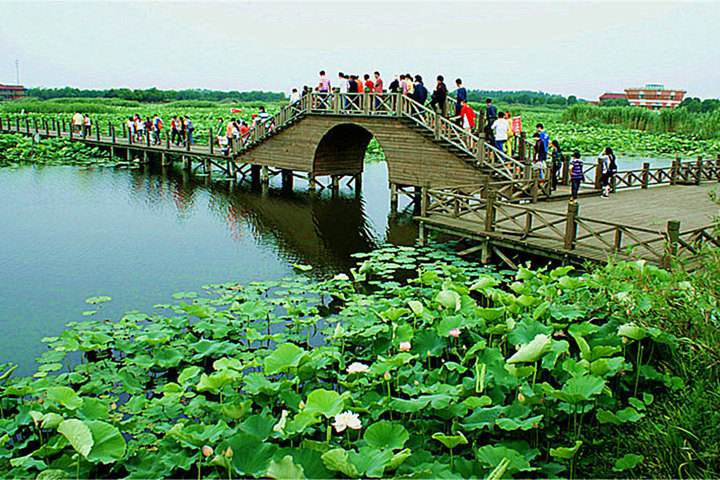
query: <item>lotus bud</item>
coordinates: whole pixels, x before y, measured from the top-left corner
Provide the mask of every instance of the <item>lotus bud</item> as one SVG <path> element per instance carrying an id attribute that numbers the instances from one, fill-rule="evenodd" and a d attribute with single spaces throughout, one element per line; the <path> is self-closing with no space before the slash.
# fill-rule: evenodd
<path id="1" fill-rule="evenodd" d="M 399 350 L 402 352 L 406 352 L 410 351 L 411 347 L 411 343 L 406 341 L 404 342 L 400 342 L 399 346 Z"/>
<path id="2" fill-rule="evenodd" d="M 519 393 L 517 397 L 518 401 L 521 402 L 521 403 L 525 401 L 526 397 L 521 393 Z"/>
<path id="3" fill-rule="evenodd" d="M 390 381 L 391 377 L 391 375 L 389 371 L 386 371 L 383 377 L 385 381 Z"/>
<path id="4" fill-rule="evenodd" d="M 301 410 L 305 408 L 305 402 L 301 400 L 298 405 L 299 409 Z"/>
<path id="5" fill-rule="evenodd" d="M 232 458 L 234 454 L 233 449 L 229 446 L 228 446 L 223 453 L 223 456 L 227 458 Z"/>
<path id="6" fill-rule="evenodd" d="M 202 449 L 202 454 L 204 457 L 208 457 L 212 455 L 213 455 L 214 451 L 213 448 L 207 445 L 203 445 L 201 451 Z"/>

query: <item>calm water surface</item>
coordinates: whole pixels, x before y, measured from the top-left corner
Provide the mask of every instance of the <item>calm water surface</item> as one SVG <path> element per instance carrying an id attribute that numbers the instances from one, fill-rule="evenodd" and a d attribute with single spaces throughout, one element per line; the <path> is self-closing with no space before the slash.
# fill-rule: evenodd
<path id="1" fill-rule="evenodd" d="M 11 361 L 20 364 L 19 373 L 32 373 L 35 359 L 45 348 L 40 338 L 59 334 L 67 322 L 85 319 L 80 312 L 93 309 L 83 299 L 96 295 L 110 295 L 114 300 L 102 306 L 99 317 L 117 319 L 125 310 L 150 310 L 154 304 L 167 302 L 173 292 L 199 289 L 202 285 L 213 282 L 267 280 L 294 274 L 292 264 L 309 264 L 318 273 L 345 271 L 354 264 L 351 253 L 369 250 L 386 241 L 412 245 L 417 231 L 408 215 L 389 220 L 389 196 L 385 163 L 366 164 L 362 197 L 356 198 L 348 188 L 333 200 L 329 194 L 284 193 L 273 187 L 263 193 L 217 181 L 212 183 L 179 172 L 155 170 L 83 169 L 72 167 L 29 167 L 0 169 L 0 330 L 0 362 Z M 296 181 L 296 190 L 304 190 L 304 186 Z"/>
<path id="2" fill-rule="evenodd" d="M 370 250 L 384 242 L 412 245 L 418 232 L 409 215 L 389 219 L 389 196 L 385 163 L 366 164 L 361 198 L 356 198 L 348 188 L 338 197 L 302 193 L 306 186 L 296 180 L 296 193 L 283 193 L 276 187 L 260 193 L 222 181 L 211 182 L 173 170 L 54 167 L 0 168 L 0 362 L 11 361 L 20 364 L 19 373 L 32 373 L 35 358 L 46 349 L 39 339 L 59 334 L 67 322 L 87 319 L 81 313 L 92 308 L 83 300 L 94 295 L 110 295 L 114 300 L 102 306 L 98 317 L 116 319 L 127 310 L 149 310 L 156 303 L 166 303 L 173 292 L 195 290 L 210 282 L 273 280 L 294 273 L 293 264 L 309 264 L 318 274 L 345 271 L 355 263 L 350 254 Z M 620 168 L 639 168 L 645 159 L 620 159 Z"/>

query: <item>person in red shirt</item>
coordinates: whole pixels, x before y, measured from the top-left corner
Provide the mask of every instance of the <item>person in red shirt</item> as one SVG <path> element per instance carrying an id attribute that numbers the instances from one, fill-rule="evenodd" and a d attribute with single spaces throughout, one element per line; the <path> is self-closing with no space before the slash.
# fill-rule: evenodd
<path id="1" fill-rule="evenodd" d="M 461 101 L 460 117 L 463 129 L 470 131 L 475 128 L 476 122 L 476 118 L 475 111 L 468 105 L 466 101 Z"/>
<path id="2" fill-rule="evenodd" d="M 370 75 L 368 74 L 364 74 L 364 91 L 372 93 L 374 90 L 374 82 L 370 79 Z"/>
<path id="3" fill-rule="evenodd" d="M 374 72 L 375 83 L 374 81 L 373 91 L 378 94 L 383 93 L 383 81 L 378 71 Z"/>

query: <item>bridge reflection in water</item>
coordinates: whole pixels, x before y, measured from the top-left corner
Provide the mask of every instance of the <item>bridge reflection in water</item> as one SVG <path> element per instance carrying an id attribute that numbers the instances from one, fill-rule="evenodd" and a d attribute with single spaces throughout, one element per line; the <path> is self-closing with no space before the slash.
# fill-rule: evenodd
<path id="1" fill-rule="evenodd" d="M 387 198 L 378 198 L 369 184 L 382 185 L 382 191 L 387 193 L 387 174 L 384 164 L 367 165 L 362 195 L 356 195 L 352 190 L 344 189 L 337 195 L 304 191 L 288 191 L 274 185 L 267 188 L 251 188 L 248 183 L 238 184 L 234 181 L 210 180 L 179 169 L 149 164 L 134 170 L 132 175 L 133 189 L 145 191 L 137 197 L 149 203 L 164 204 L 171 198 L 180 219 L 191 214 L 199 195 L 209 195 L 208 205 L 211 211 L 224 221 L 231 237 L 239 241 L 249 230 L 259 244 L 275 247 L 279 255 L 290 263 L 311 265 L 316 273 L 328 273 L 347 270 L 356 263 L 352 253 L 369 251 L 386 242 L 403 245 L 415 244 L 418 232 L 417 224 L 413 222 L 411 205 L 396 215 L 390 212 Z M 198 245 L 197 248 L 213 248 L 213 245 Z"/>

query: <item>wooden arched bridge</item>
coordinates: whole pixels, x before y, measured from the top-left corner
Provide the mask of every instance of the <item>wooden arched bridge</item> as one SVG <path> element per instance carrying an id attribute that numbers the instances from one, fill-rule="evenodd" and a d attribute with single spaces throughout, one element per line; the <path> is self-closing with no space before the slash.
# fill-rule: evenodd
<path id="1" fill-rule="evenodd" d="M 365 153 L 369 143 L 374 137 L 384 151 L 389 177 L 392 208 L 397 209 L 398 194 L 408 194 L 414 203 L 422 239 L 428 228 L 478 242 L 464 253 L 481 250 L 484 262 L 495 256 L 513 266 L 512 252 L 524 252 L 571 262 L 604 261 L 610 256 L 641 259 L 667 266 L 672 256 L 696 258 L 703 243 L 720 244 L 712 222 L 718 208 L 710 198 L 711 182 L 720 182 L 720 160 L 674 161 L 670 167 L 651 168 L 645 163 L 642 169 L 617 172 L 613 188 L 620 191 L 604 204 L 596 197 L 582 201 L 591 215 L 581 214 L 576 204 L 567 205 L 568 165 L 564 165 L 560 188 L 554 192 L 532 169 L 532 152 L 523 137 L 515 136 L 515 156 L 510 157 L 484 142 L 482 117 L 475 131 L 465 130 L 449 119 L 407 97 L 392 93 L 332 94 L 314 92 L 285 107 L 223 150 L 216 144 L 211 130 L 208 145 L 174 146 L 167 137 L 158 145 L 152 144 L 149 136 L 139 143 L 123 128 L 120 132 L 112 125 L 80 134 L 72 132 L 69 125 L 56 119 L 40 121 L 17 117 L 0 119 L 0 131 L 52 137 L 65 137 L 108 149 L 112 157 L 147 160 L 158 158 L 164 166 L 178 159 L 189 172 L 201 169 L 209 176 L 218 171 L 231 178 L 249 179 L 255 185 L 267 184 L 272 176 L 280 175 L 284 187 L 291 189 L 295 178 L 307 180 L 309 190 L 329 188 L 336 192 L 345 176 L 359 193 Z M 587 166 L 582 194 L 598 194 L 601 173 L 597 165 Z M 452 99 L 448 99 L 448 111 L 452 111 Z"/>

